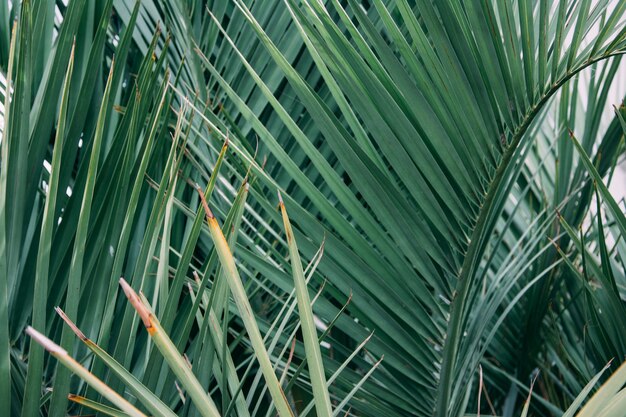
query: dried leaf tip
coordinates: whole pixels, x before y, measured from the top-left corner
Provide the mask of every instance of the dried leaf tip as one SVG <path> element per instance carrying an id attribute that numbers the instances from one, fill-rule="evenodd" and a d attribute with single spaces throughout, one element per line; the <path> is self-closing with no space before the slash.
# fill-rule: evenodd
<path id="1" fill-rule="evenodd" d="M 88 339 L 84 334 L 76 325 L 65 313 L 61 308 L 57 306 L 55 310 L 57 313 L 65 322 L 76 335 L 83 341 L 88 340 Z"/>
<path id="2" fill-rule="evenodd" d="M 280 194 L 280 190 L 277 190 L 277 194 L 279 202 L 279 205 L 284 207 L 284 204 L 281 193 Z"/>
<path id="3" fill-rule="evenodd" d="M 183 354 L 183 359 L 186 364 L 190 370 L 192 369 L 192 365 L 190 360 L 186 353 Z"/>
<path id="4" fill-rule="evenodd" d="M 34 340 L 43 347 L 47 351 L 54 355 L 67 355 L 67 351 L 62 348 L 51 340 L 30 326 L 28 326 L 25 332 Z"/>
<path id="5" fill-rule="evenodd" d="M 212 219 L 216 218 L 215 217 L 210 209 L 210 208 L 207 201 L 201 188 L 196 183 L 196 189 L 198 192 L 204 209 L 208 220 Z"/>
<path id="6" fill-rule="evenodd" d="M 568 131 L 570 138 L 574 139 L 573 138 L 575 137 L 574 134 L 573 130 L 569 128 L 568 127 Z"/>
<path id="7" fill-rule="evenodd" d="M 192 273 L 193 276 L 195 281 L 199 284 L 201 281 L 201 280 L 198 273 L 196 272 L 198 271 L 193 270 Z"/>
<path id="8" fill-rule="evenodd" d="M 72 45 L 70 53 L 70 61 L 73 61 L 74 59 L 75 54 L 76 40 L 76 36 L 73 37 Z"/>
<path id="9" fill-rule="evenodd" d="M 142 320 L 146 328 L 152 328 L 151 314 L 146 307 L 141 301 L 137 294 L 127 282 L 122 278 L 120 278 L 120 284 L 126 296 L 137 312 Z"/>
<path id="10" fill-rule="evenodd" d="M 111 61 L 109 73 L 109 78 L 111 78 L 113 74 L 115 65 L 116 58 L 114 54 L 111 59 Z"/>
<path id="11" fill-rule="evenodd" d="M 71 394 L 71 393 L 67 395 L 68 400 L 79 403 L 83 402 L 86 398 L 75 394 Z"/>
<path id="12" fill-rule="evenodd" d="M 557 251 L 561 252 L 559 245 L 556 241 L 549 237 L 550 238 L 548 238 L 550 242 L 554 247 Z"/>
<path id="13" fill-rule="evenodd" d="M 372 338 L 374 335 L 374 330 L 372 330 L 370 334 L 363 340 L 362 345 L 364 345 L 368 343 Z"/>
<path id="14" fill-rule="evenodd" d="M 531 399 L 535 383 L 539 375 L 539 372 L 536 368 L 534 372 L 533 370 L 534 375 L 530 385 L 529 392 L 528 396 L 525 403 L 529 403 Z"/>

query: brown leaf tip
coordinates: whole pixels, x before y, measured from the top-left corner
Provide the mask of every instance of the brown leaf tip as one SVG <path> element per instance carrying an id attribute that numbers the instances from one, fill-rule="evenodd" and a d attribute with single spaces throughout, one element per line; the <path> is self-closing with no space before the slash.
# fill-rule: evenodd
<path id="1" fill-rule="evenodd" d="M 207 219 L 214 219 L 215 217 L 211 210 L 205 197 L 204 198 L 204 193 L 201 187 L 197 184 L 196 185 L 196 189 L 199 194 L 201 201 L 207 217 Z"/>
<path id="2" fill-rule="evenodd" d="M 68 393 L 67 399 L 73 402 L 75 402 L 81 404 L 87 399 L 85 397 L 70 393 L 69 395 Z"/>
<path id="3" fill-rule="evenodd" d="M 186 353 L 183 354 L 183 359 L 186 364 L 191 371 L 192 369 L 192 365 L 190 360 Z"/>
<path id="4" fill-rule="evenodd" d="M 120 284 L 126 296 L 139 315 L 143 322 L 146 327 L 149 331 L 152 326 L 151 314 L 145 305 L 141 301 L 138 295 L 126 281 L 122 278 L 120 278 Z"/>
<path id="5" fill-rule="evenodd" d="M 76 335 L 83 341 L 89 340 L 88 339 L 84 334 L 76 325 L 66 314 L 61 308 L 57 306 L 55 310 L 57 313 L 65 322 Z"/>

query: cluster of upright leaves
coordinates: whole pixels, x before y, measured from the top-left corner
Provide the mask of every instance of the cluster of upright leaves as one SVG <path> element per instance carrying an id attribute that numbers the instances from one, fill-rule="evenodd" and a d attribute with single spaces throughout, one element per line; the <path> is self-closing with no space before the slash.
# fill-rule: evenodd
<path id="1" fill-rule="evenodd" d="M 592 161 L 588 156 L 584 141 L 579 139 L 575 132 L 571 132 L 571 142 L 584 170 L 590 194 L 594 201 L 589 210 L 584 213 L 586 219 L 578 228 L 564 216 L 559 216 L 559 222 L 564 234 L 571 242 L 570 248 L 562 247 L 557 248 L 565 264 L 561 272 L 563 285 L 568 291 L 560 290 L 566 300 L 556 314 L 559 319 L 557 328 L 553 330 L 552 336 L 562 348 L 546 351 L 546 360 L 552 360 L 552 368 L 564 377 L 566 387 L 570 390 L 580 390 L 580 380 L 599 369 L 607 357 L 623 358 L 626 353 L 626 347 L 622 336 L 625 329 L 621 323 L 613 318 L 626 314 L 624 285 L 626 281 L 623 268 L 624 252 L 623 243 L 626 221 L 623 210 L 608 189 L 604 182 L 603 167 L 610 163 L 596 159 Z M 614 127 L 619 133 L 619 142 L 623 145 L 626 112 L 623 106 L 615 109 Z M 609 172 L 609 180 L 613 173 Z"/>
<path id="2" fill-rule="evenodd" d="M 173 90 L 188 69 L 180 64 L 176 80 L 165 68 L 170 56 L 168 39 L 153 25 L 150 43 L 142 43 L 141 3 L 115 5 L 115 11 L 127 24 L 112 18 L 113 0 L 98 5 L 78 0 L 69 3 L 60 22 L 53 21 L 57 7 L 52 3 L 15 3 L 10 11 L 20 19 L 15 25 L 4 72 L 7 76 L 2 143 L 2 191 L 0 240 L 2 296 L 7 298 L 0 306 L 2 370 L 0 414 L 29 416 L 80 413 L 83 407 L 114 415 L 184 415 L 257 415 L 275 407 L 282 416 L 291 416 L 294 409 L 280 384 L 291 387 L 306 367 L 306 361 L 290 362 L 284 347 L 295 341 L 300 322 L 294 312 L 297 303 L 308 333 L 304 345 L 311 354 L 313 394 L 326 408 L 317 414 L 331 416 L 328 386 L 364 348 L 362 342 L 326 381 L 302 266 L 294 262 L 299 291 L 284 299 L 262 284 L 256 290 L 273 297 L 272 311 L 258 320 L 253 315 L 244 283 L 239 277 L 229 247 L 235 247 L 249 189 L 245 180 L 238 192 L 227 183 L 216 186 L 228 145 L 200 163 L 190 153 L 207 152 L 196 134 L 202 126 L 188 110 L 194 103 L 173 96 Z M 137 332 L 138 319 L 130 304 L 118 303 L 118 280 L 123 274 L 129 282 L 123 287 L 144 320 L 149 299 L 139 300 L 130 287 L 142 289 L 156 308 L 149 323 L 154 344 L 146 343 L 146 333 Z M 227 214 L 224 226 L 229 244 L 212 216 L 209 231 L 203 224 L 205 200 L 214 200 L 216 214 Z M 369 366 L 368 371 L 333 408 L 337 415 L 376 367 Z M 44 31 L 33 28 L 48 29 L 55 48 L 31 48 Z M 75 333 L 96 358 L 80 364 L 71 357 L 82 357 L 86 350 L 76 343 Z M 33 62 L 49 62 L 42 79 L 35 77 Z M 322 256 L 320 250 L 306 270 L 308 280 Z M 196 182 L 208 182 L 198 197 Z M 268 387 L 273 401 L 268 404 L 263 390 Z M 218 408 L 214 401 L 216 390 L 222 397 Z M 60 364 L 43 353 L 42 344 Z M 301 406 L 307 414 L 315 402 Z M 115 409 L 102 403 L 103 399 L 114 403 Z M 23 332 L 30 322 L 30 339 Z M 211 161 L 210 176 L 203 165 Z M 70 379 L 72 370 L 82 379 Z M 60 316 L 50 314 L 55 305 Z M 282 365 L 281 382 L 276 374 Z M 211 197 L 216 187 L 221 194 Z M 261 374 L 267 383 L 259 384 Z"/>
<path id="3" fill-rule="evenodd" d="M 230 246 L 234 243 L 238 227 L 238 221 L 228 241 L 224 235 L 204 196 L 203 189 L 198 189 L 212 238 L 221 264 L 220 281 L 213 287 L 211 299 L 204 299 L 202 311 L 211 323 L 215 349 L 225 342 L 214 307 L 223 310 L 224 306 L 219 307 L 214 298 L 221 283 L 221 288 L 228 288 L 234 299 L 262 373 L 272 397 L 272 405 L 281 417 L 289 417 L 295 415 L 276 374 L 233 257 Z M 220 353 L 223 368 L 213 368 L 216 373 L 223 372 L 235 400 L 222 415 L 212 398 L 194 373 L 191 361 L 181 354 L 156 317 L 143 293 L 137 294 L 122 277 L 120 284 L 130 303 L 136 311 L 154 344 L 177 379 L 199 414 L 205 417 L 218 417 L 229 414 L 233 403 L 239 415 L 251 415 L 242 396 L 242 385 L 237 374 L 230 352 L 226 350 Z M 300 320 L 302 324 L 307 363 L 310 373 L 314 401 L 298 415 L 306 415 L 315 404 L 317 416 L 330 417 L 336 415 L 345 407 L 361 384 L 356 385 L 350 394 L 341 400 L 333 414 L 327 382 L 320 352 L 320 344 L 314 322 L 307 282 L 286 210 L 281 199 L 280 207 L 292 259 L 293 275 Z M 69 395 L 72 401 L 107 415 L 145 417 L 143 412 L 70 356 L 66 350 L 30 326 L 26 330 L 33 343 L 39 344 L 70 371 L 76 374 L 98 393 L 111 402 L 115 408 L 81 396 Z M 73 333 L 110 369 L 141 404 L 154 416 L 172 417 L 176 415 L 165 403 L 130 372 L 83 333 L 61 308 L 56 307 L 57 312 Z M 248 186 L 246 182 L 232 209 L 231 222 L 241 218 Z M 199 309 L 194 311 L 200 324 L 206 321 Z M 375 365 L 362 381 L 366 379 L 376 367 Z M 202 290 L 201 282 L 197 281 L 198 290 Z M 360 348 L 353 352 L 350 359 L 359 352 Z M 213 184 L 209 186 L 208 194 L 211 194 Z M 348 364 L 349 360 L 342 365 L 342 370 Z M 340 370 L 331 377 L 336 378 Z M 190 293 L 194 292 L 190 285 Z"/>
<path id="4" fill-rule="evenodd" d="M 150 54 L 164 40 L 157 30 L 145 59 L 140 60 L 131 38 L 140 6 L 136 2 L 125 29 L 119 20 L 111 21 L 113 1 L 93 3 L 74 1 L 64 7 L 61 22 L 55 22 L 57 7 L 54 2 L 25 2 L 13 2 L 10 14 L 2 12 L 2 17 L 17 16 L 10 44 L 2 45 L 10 54 L 2 56 L 1 68 L 7 79 L 2 134 L 0 226 L 0 280 L 2 284 L 0 359 L 2 372 L 0 415 L 37 416 L 42 408 L 52 415 L 64 415 L 68 409 L 67 396 L 71 386 L 70 373 L 45 358 L 40 347 L 27 339 L 23 332 L 28 322 L 59 340 L 63 349 L 74 351 L 75 339 L 50 312 L 53 306 L 61 305 L 73 321 L 88 323 L 89 334 L 96 335 L 115 325 L 113 314 L 115 292 L 107 294 L 109 279 L 114 264 L 121 270 L 126 260 L 132 266 L 134 257 L 126 255 L 133 227 L 143 230 L 140 212 L 150 206 L 153 197 L 144 179 L 145 173 L 159 172 L 165 141 L 156 139 L 165 137 L 171 94 L 167 88 L 167 74 L 163 72 L 163 59 Z"/>
<path id="5" fill-rule="evenodd" d="M 578 311 L 573 321 L 567 310 L 583 308 L 588 301 L 576 280 L 571 279 L 570 268 L 560 256 L 578 237 L 572 240 L 564 223 L 577 230 L 584 222 L 595 192 L 593 184 L 588 178 L 586 165 L 579 161 L 571 135 L 580 133 L 582 147 L 588 154 L 595 154 L 593 161 L 601 177 L 612 173 L 618 156 L 623 150 L 623 134 L 618 116 L 610 111 L 612 98 L 607 100 L 613 82 L 621 67 L 619 58 L 594 66 L 594 71 L 575 78 L 560 91 L 559 101 L 553 105 L 544 122 L 537 126 L 532 133 L 535 142 L 525 157 L 526 165 L 511 193 L 496 231 L 485 272 L 486 277 L 491 274 L 490 267 L 509 263 L 513 258 L 523 258 L 521 273 L 500 311 L 509 310 L 508 317 L 491 340 L 483 366 L 486 372 L 486 385 L 493 387 L 492 398 L 500 396 L 508 407 L 513 405 L 519 392 L 524 391 L 537 368 L 542 371 L 542 384 L 548 384 L 555 407 L 545 404 L 541 405 L 543 412 L 557 412 L 567 406 L 584 384 L 612 358 L 622 356 L 618 350 L 606 350 L 599 356 L 590 349 L 581 347 L 596 338 L 588 338 L 589 325 Z M 526 240 L 538 232 L 541 237 L 537 242 L 539 250 L 533 258 L 521 253 L 516 243 L 522 237 Z M 514 308 L 508 308 L 515 296 L 539 275 L 544 277 L 525 290 L 526 294 Z M 565 340 L 570 340 L 576 355 L 568 358 L 568 349 L 561 348 Z M 556 375 L 569 374 L 566 379 L 569 390 L 563 390 L 563 383 Z M 583 91 L 590 91 L 586 97 L 581 97 Z M 507 274 L 518 269 L 507 269 Z M 531 227 L 538 231 L 530 233 Z"/>
<path id="6" fill-rule="evenodd" d="M 586 114 L 584 137 L 580 141 L 574 131 L 565 132 L 559 155 L 564 155 L 561 150 L 569 148 L 570 163 L 579 165 L 570 179 L 576 184 L 578 200 L 563 201 L 560 206 L 551 240 L 553 255 L 562 267 L 553 269 L 543 291 L 536 291 L 533 295 L 548 299 L 551 305 L 542 312 L 530 309 L 527 315 L 537 326 L 536 335 L 545 342 L 533 342 L 538 350 L 535 354 L 536 363 L 544 372 L 544 389 L 550 391 L 552 404 L 540 396 L 535 398 L 539 410 L 556 414 L 573 401 L 563 416 L 573 416 L 595 384 L 611 364 L 605 366 L 606 358 L 624 358 L 624 327 L 615 318 L 625 315 L 623 256 L 623 234 L 626 230 L 624 212 L 604 183 L 606 177 L 610 181 L 613 176 L 616 157 L 623 152 L 625 110 L 623 105 L 615 109 L 614 117 L 603 134 L 595 158 L 590 159 L 588 155 L 593 143 L 589 135 L 596 135 L 597 126 L 593 121 L 599 116 Z M 623 365 L 576 415 L 583 416 L 617 416 L 623 413 Z M 603 99 L 599 97 L 589 98 L 588 107 L 591 113 Z M 608 66 L 602 70 L 599 78 L 590 82 L 601 81 L 610 70 Z M 548 315 L 545 325 L 537 317 L 539 313 Z M 512 377 L 498 370 L 505 379 Z M 592 379 L 585 387 L 584 379 Z M 574 119 L 574 114 L 562 117 Z M 524 385 L 512 378 L 515 384 Z M 515 328 L 515 324 L 503 327 Z M 577 397 L 572 393 L 581 391 Z"/>

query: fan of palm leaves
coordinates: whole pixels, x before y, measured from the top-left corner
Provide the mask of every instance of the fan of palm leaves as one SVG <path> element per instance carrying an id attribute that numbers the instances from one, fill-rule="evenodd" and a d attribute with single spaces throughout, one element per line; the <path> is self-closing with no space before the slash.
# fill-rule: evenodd
<path id="1" fill-rule="evenodd" d="M 6 299 L 0 307 L 0 373 L 0 400 L 6 414 L 36 415 L 40 405 L 52 416 L 65 413 L 69 390 L 95 396 L 23 336 L 27 323 L 42 331 L 76 357 L 84 356 L 70 329 L 49 313 L 58 304 L 89 338 L 182 416 L 196 412 L 144 332 L 137 332 L 138 318 L 117 292 L 119 276 L 143 291 L 174 346 L 187 354 L 202 387 L 221 400 L 219 413 L 246 414 L 268 413 L 281 402 L 265 395 L 263 361 L 252 364 L 258 350 L 241 306 L 220 289 L 219 252 L 202 220 L 205 212 L 197 188 L 199 183 L 227 237 L 273 364 L 285 377 L 284 388 L 298 413 L 308 408 L 320 371 L 302 365 L 309 360 L 298 332 L 291 294 L 297 269 L 285 238 L 275 190 L 282 194 L 300 254 L 311 266 L 309 287 L 317 326 L 323 332 L 322 355 L 330 387 L 335 415 L 349 408 L 355 415 L 416 416 L 458 416 L 488 409 L 503 416 L 521 412 L 536 370 L 541 370 L 530 406 L 539 414 L 562 413 L 614 355 L 622 359 L 624 334 L 611 321 L 623 311 L 620 266 L 623 249 L 618 206 L 612 203 L 608 221 L 597 203 L 611 197 L 595 190 L 611 174 L 623 150 L 623 108 L 610 109 L 626 92 L 611 90 L 624 70 L 620 57 L 626 50 L 626 3 L 618 0 L 358 1 L 112 1 L 97 3 L 76 1 L 0 4 L 0 66 L 13 89 L 11 101 L 5 97 L 0 220 L 0 268 Z M 84 365 L 120 393 L 123 386 L 108 367 L 88 356 Z M 222 334 L 220 346 L 207 329 L 214 307 Z M 596 308 L 609 302 L 612 308 L 601 316 Z M 236 361 L 229 366 L 227 350 Z"/>

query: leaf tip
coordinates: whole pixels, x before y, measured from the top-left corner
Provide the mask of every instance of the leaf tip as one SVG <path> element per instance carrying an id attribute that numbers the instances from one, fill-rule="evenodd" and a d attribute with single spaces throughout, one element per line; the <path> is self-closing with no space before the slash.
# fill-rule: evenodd
<path id="1" fill-rule="evenodd" d="M 84 334 L 76 325 L 66 314 L 61 308 L 57 306 L 55 310 L 57 313 L 70 328 L 76 335 L 78 337 L 83 341 L 89 340 L 88 339 Z"/>
<path id="2" fill-rule="evenodd" d="M 279 205 L 282 207 L 280 208 L 284 207 L 284 204 L 281 193 L 280 194 L 280 190 L 277 190 L 277 194 L 279 202 Z"/>
<path id="3" fill-rule="evenodd" d="M 211 210 L 205 197 L 203 191 L 200 186 L 196 183 L 196 189 L 199 194 L 200 198 L 208 220 L 215 219 L 215 217 Z"/>
<path id="4" fill-rule="evenodd" d="M 70 56 L 69 60 L 71 63 L 74 59 L 75 54 L 76 40 L 76 36 L 73 37 L 72 46 L 70 52 Z"/>
<path id="5" fill-rule="evenodd" d="M 153 327 L 152 325 L 151 314 L 146 307 L 141 301 L 138 295 L 132 288 L 124 279 L 125 278 L 120 278 L 120 284 L 127 298 L 135 309 L 144 323 L 145 327 L 149 330 Z"/>
<path id="6" fill-rule="evenodd" d="M 30 326 L 28 326 L 25 331 L 33 340 L 39 344 L 46 350 L 52 354 L 61 355 L 67 355 L 67 353 L 62 347 L 58 345 L 48 338 Z"/>
<path id="7" fill-rule="evenodd" d="M 68 394 L 67 399 L 70 401 L 80 404 L 85 403 L 83 402 L 87 399 L 84 397 L 79 395 L 73 394 L 69 393 L 71 394 Z"/>

